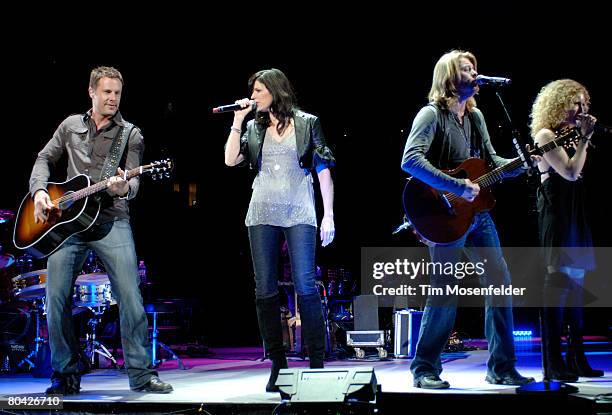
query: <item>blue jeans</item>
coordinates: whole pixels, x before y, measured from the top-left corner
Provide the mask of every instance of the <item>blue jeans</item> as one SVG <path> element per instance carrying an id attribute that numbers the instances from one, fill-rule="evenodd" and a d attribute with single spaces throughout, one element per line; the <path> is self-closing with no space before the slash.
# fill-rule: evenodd
<path id="1" fill-rule="evenodd" d="M 47 262 L 48 276 L 46 291 L 46 306 L 50 346 L 54 376 L 78 374 L 78 363 L 79 345 L 75 337 L 71 311 L 73 290 L 75 280 L 80 273 L 89 250 L 93 249 L 104 264 L 110 280 L 113 296 L 118 300 L 123 353 L 131 389 L 143 386 L 157 372 L 152 369 L 150 343 L 148 339 L 148 322 L 138 285 L 137 262 L 135 248 L 130 225 L 126 219 L 91 227 L 89 230 L 72 236 L 54 253 L 49 257 Z"/>
<path id="2" fill-rule="evenodd" d="M 272 297 L 278 294 L 279 261 L 282 242 L 281 235 L 285 236 L 287 243 L 292 272 L 292 277 L 296 293 L 300 296 L 318 294 L 315 283 L 315 273 L 316 227 L 309 225 L 296 225 L 288 228 L 269 225 L 248 226 L 248 233 L 255 276 L 256 292 L 256 299 L 263 299 Z"/>
<path id="3" fill-rule="evenodd" d="M 461 260 L 461 256 L 464 252 L 470 261 L 475 262 L 486 261 L 486 273 L 480 277 L 480 284 L 484 286 L 510 283 L 510 276 L 507 265 L 504 259 L 495 225 L 487 212 L 482 212 L 476 216 L 466 235 L 450 247 L 430 247 L 431 262 L 456 263 Z M 428 297 L 421 324 L 416 353 L 411 365 L 411 370 L 415 379 L 427 375 L 440 375 L 442 368 L 440 356 L 451 333 L 455 320 L 458 300 L 458 296 L 448 295 L 444 296 Z M 511 297 L 505 297 L 494 299 L 488 295 L 485 300 L 485 330 L 490 356 L 487 363 L 488 373 L 497 378 L 513 370 L 516 359 L 514 351 L 513 324 Z M 440 284 L 435 281 L 441 281 L 433 275 L 430 280 L 432 287 Z"/>

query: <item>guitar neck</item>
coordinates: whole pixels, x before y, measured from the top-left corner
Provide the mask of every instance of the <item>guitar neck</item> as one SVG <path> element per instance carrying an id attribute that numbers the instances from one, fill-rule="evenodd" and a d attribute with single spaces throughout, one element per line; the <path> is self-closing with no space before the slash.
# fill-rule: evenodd
<path id="1" fill-rule="evenodd" d="M 59 207 L 62 203 L 69 201 L 73 202 L 92 195 L 105 190 L 108 186 L 110 178 L 104 180 L 69 194 L 63 196 L 57 199 L 52 201 L 54 205 Z M 140 175 L 147 166 L 140 166 L 126 172 L 126 181 L 136 176 Z"/>
<path id="2" fill-rule="evenodd" d="M 506 173 L 513 171 L 521 166 L 523 162 L 519 157 L 506 164 L 502 166 L 498 167 L 483 175 L 479 177 L 475 180 L 473 182 L 478 184 L 481 188 L 487 188 L 503 179 Z"/>
<path id="3" fill-rule="evenodd" d="M 506 173 L 513 171 L 518 168 L 523 164 L 523 160 L 519 157 L 504 165 L 496 168 L 473 181 L 481 187 L 486 188 L 496 183 L 502 179 Z M 541 146 L 537 146 L 526 153 L 526 157 L 530 157 L 533 155 L 541 155 L 556 148 L 564 145 L 580 136 L 578 129 L 573 128 L 547 143 Z"/>

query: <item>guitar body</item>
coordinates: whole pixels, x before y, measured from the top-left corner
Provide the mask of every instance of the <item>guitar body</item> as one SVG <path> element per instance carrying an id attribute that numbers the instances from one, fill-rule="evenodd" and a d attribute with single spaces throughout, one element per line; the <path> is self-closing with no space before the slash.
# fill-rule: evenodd
<path id="1" fill-rule="evenodd" d="M 50 216 L 49 221 L 34 223 L 34 201 L 30 194 L 26 194 L 20 206 L 16 219 L 13 239 L 16 247 L 25 250 L 36 258 L 42 258 L 48 256 L 60 247 L 66 239 L 73 235 L 89 228 L 94 222 L 100 212 L 100 205 L 95 197 L 86 197 L 76 200 L 69 205 L 63 207 Z M 67 194 L 86 188 L 90 185 L 89 177 L 83 175 L 78 175 L 67 181 L 62 183 L 47 182 L 47 191 L 50 196 L 51 200 L 55 200 Z"/>
<path id="2" fill-rule="evenodd" d="M 472 223 L 475 215 L 479 212 L 492 209 L 495 204 L 495 200 L 489 188 L 481 188 L 478 196 L 472 203 L 451 193 L 439 191 L 419 180 L 413 177 L 407 180 L 403 195 L 404 210 L 413 230 L 424 244 L 431 246 L 442 246 L 452 244 L 465 235 Z M 467 178 L 473 181 L 491 171 L 483 159 L 470 158 L 461 163 L 457 168 L 444 172 L 455 178 Z"/>

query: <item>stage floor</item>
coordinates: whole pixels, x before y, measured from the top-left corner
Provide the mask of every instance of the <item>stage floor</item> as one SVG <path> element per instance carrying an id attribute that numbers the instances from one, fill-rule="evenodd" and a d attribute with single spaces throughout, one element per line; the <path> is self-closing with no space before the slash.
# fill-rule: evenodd
<path id="1" fill-rule="evenodd" d="M 161 379 L 174 385 L 174 392 L 166 395 L 136 393 L 129 390 L 126 373 L 115 369 L 98 369 L 82 377 L 81 394 L 66 397 L 64 402 L 98 403 L 121 403 L 230 404 L 275 404 L 281 401 L 278 393 L 265 393 L 265 386 L 269 372 L 270 361 L 261 361 L 261 348 L 229 348 L 212 350 L 211 358 L 184 359 L 186 370 L 179 369 L 176 361 L 165 362 L 159 370 Z M 410 359 L 332 360 L 326 363 L 326 367 L 373 366 L 377 380 L 383 393 L 406 394 L 429 394 L 510 395 L 515 394 L 515 387 L 509 386 L 491 385 L 485 382 L 487 350 L 474 350 L 473 351 L 445 354 L 443 378 L 451 383 L 451 390 L 423 390 L 412 386 L 412 377 L 409 371 Z M 574 384 L 580 390 L 575 396 L 593 400 L 600 394 L 612 393 L 612 349 L 600 346 L 594 351 L 590 351 L 588 355 L 592 366 L 606 370 L 606 376 L 599 378 L 582 378 Z M 49 379 L 33 378 L 29 373 L 0 375 L 0 395 L 3 401 L 10 396 L 40 396 L 49 385 Z M 519 350 L 517 367 L 522 374 L 541 380 L 540 351 Z M 307 361 L 290 359 L 289 367 L 307 367 Z"/>

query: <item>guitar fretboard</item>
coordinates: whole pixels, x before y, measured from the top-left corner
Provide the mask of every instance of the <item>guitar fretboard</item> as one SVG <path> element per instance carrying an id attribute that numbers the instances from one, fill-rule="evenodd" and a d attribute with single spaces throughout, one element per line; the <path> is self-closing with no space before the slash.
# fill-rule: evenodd
<path id="1" fill-rule="evenodd" d="M 104 190 L 108 187 L 108 184 L 111 178 L 109 178 L 94 184 L 85 188 L 79 190 L 72 193 L 66 194 L 61 197 L 51 202 L 56 206 L 58 206 L 62 203 L 69 201 L 73 202 L 89 196 Z M 145 169 L 150 167 L 151 165 L 141 166 L 130 170 L 126 172 L 125 179 L 128 180 L 132 178 L 141 174 Z"/>
<path id="2" fill-rule="evenodd" d="M 510 172 L 518 168 L 523 164 L 523 160 L 520 157 L 508 163 L 492 170 L 474 181 L 476 183 L 481 187 L 485 188 L 490 186 L 501 180 L 507 172 Z M 581 136 L 579 132 L 575 127 L 569 131 L 562 134 L 553 140 L 541 146 L 539 146 L 527 152 L 526 156 L 529 157 L 536 154 L 540 155 L 562 145 Z"/>

